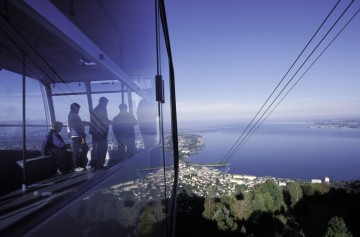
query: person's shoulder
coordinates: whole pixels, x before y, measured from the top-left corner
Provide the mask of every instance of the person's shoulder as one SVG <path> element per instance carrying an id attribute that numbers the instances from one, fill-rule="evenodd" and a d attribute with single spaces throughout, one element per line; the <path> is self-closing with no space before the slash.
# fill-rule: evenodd
<path id="1" fill-rule="evenodd" d="M 103 108 L 99 105 L 97 105 L 93 110 L 93 112 L 97 112 L 101 110 Z"/>
<path id="2" fill-rule="evenodd" d="M 113 119 L 114 120 L 116 120 L 120 118 L 120 114 L 116 115 Z"/>
<path id="3" fill-rule="evenodd" d="M 134 114 L 132 114 L 128 112 L 126 112 L 125 114 L 124 112 L 124 117 L 128 118 L 126 119 L 130 119 L 135 116 L 132 115 Z"/>

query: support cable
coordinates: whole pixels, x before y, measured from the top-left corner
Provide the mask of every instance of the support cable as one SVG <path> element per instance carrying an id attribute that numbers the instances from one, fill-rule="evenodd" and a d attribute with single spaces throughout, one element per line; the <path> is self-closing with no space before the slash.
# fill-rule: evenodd
<path id="1" fill-rule="evenodd" d="M 224 160 L 225 159 L 233 153 L 233 149 L 236 149 L 236 147 L 239 142 L 245 133 L 259 114 L 263 109 L 275 92 L 288 74 L 302 55 L 307 48 L 320 30 L 341 1 L 342 0 L 338 0 L 338 2 L 337 2 L 329 13 L 318 28 L 311 38 L 301 52 L 297 57 L 291 66 L 279 82 L 266 100 L 253 118 L 242 133 L 241 135 L 236 141 L 230 149 L 223 159 Z"/>
<path id="2" fill-rule="evenodd" d="M 279 97 L 294 78 L 304 65 L 309 59 L 313 54 L 328 35 L 343 16 L 344 15 L 355 0 L 352 0 L 352 1 L 342 13 L 331 27 L 316 46 L 294 74 L 291 78 L 285 85 L 272 102 L 267 108 L 256 122 L 244 137 L 243 137 L 247 130 L 251 125 L 265 105 L 271 97 L 280 84 L 288 73 L 295 63 L 294 63 L 280 82 L 273 91 L 261 108 L 254 117 L 232 147 L 225 156 L 222 160 L 221 162 L 225 162 L 229 160 L 232 155 L 237 151 L 239 146 L 242 144 L 245 139 L 252 131 L 267 112 L 274 103 Z M 328 15 L 325 20 L 325 21 L 321 24 L 320 29 L 322 26 L 339 2 L 338 2 Z M 305 49 L 301 52 L 301 54 L 303 53 Z M 318 29 L 315 34 L 320 30 Z M 314 35 L 311 39 L 311 41 L 314 37 Z M 309 44 L 309 42 L 306 46 L 306 48 Z M 297 59 L 297 61 L 300 56 L 300 54 Z"/>
<path id="3" fill-rule="evenodd" d="M 285 98 L 292 90 L 305 75 L 312 67 L 323 54 L 330 46 L 335 40 L 355 17 L 360 11 L 360 7 L 350 19 L 342 28 L 337 34 L 325 48 L 319 55 L 312 63 L 307 69 L 299 78 L 294 84 L 281 99 L 275 106 L 261 122 L 248 137 L 244 140 L 240 146 L 243 146 L 250 138 L 263 123 L 272 113 L 280 104 Z"/>

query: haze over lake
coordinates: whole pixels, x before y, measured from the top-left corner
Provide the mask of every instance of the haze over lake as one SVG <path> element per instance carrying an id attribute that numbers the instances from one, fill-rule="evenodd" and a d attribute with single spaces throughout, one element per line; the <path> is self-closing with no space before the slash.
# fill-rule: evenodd
<path id="1" fill-rule="evenodd" d="M 308 128 L 309 124 L 305 123 L 264 123 L 256 132 L 229 160 L 230 165 L 228 173 L 236 173 L 260 176 L 270 176 L 284 178 L 313 179 L 323 179 L 328 176 L 331 180 L 360 180 L 360 129 L 356 128 L 344 128 L 340 129 L 332 128 Z M 191 156 L 189 160 L 193 162 L 206 163 L 220 162 L 225 156 L 240 136 L 245 128 L 244 124 L 221 124 L 214 126 L 215 125 L 198 127 L 187 126 L 180 129 L 181 132 L 194 133 L 202 135 L 205 146 L 199 153 Z"/>

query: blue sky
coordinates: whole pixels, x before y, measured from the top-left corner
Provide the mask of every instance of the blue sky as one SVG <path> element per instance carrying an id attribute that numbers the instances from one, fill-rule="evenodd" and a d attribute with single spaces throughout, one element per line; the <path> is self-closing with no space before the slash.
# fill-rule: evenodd
<path id="1" fill-rule="evenodd" d="M 179 122 L 190 120 L 220 120 L 233 119 L 248 122 L 253 118 L 278 83 L 282 78 L 333 7 L 337 1 L 333 0 L 273 0 L 269 1 L 249 0 L 165 0 L 175 70 L 176 82 L 177 109 Z M 291 119 L 299 120 L 315 118 L 335 118 L 360 117 L 360 29 L 360 15 L 359 13 L 273 113 L 269 119 Z M 351 1 L 343 0 L 339 5 L 302 57 L 285 79 L 280 88 L 292 77 L 301 64 Z M 360 1 L 355 1 L 344 16 L 319 48 L 294 78 L 292 82 L 296 81 L 334 37 L 349 19 L 360 7 Z M 0 104 L 22 103 L 20 96 L 10 102 L 7 93 L 11 93 L 13 84 L 2 84 L 0 88 Z M 28 110 L 34 116 L 44 113 L 42 108 L 34 95 L 34 100 L 27 103 Z M 20 119 L 22 112 L 20 107 L 8 106 L 7 113 L 0 115 L 0 120 L 6 120 L 8 114 Z M 38 84 L 29 82 L 28 87 L 29 91 L 39 91 Z M 118 112 L 117 103 L 113 105 L 111 118 Z"/>
<path id="2" fill-rule="evenodd" d="M 257 112 L 334 6 L 336 1 L 317 0 L 267 1 L 210 0 L 182 1 L 168 0 L 166 5 L 172 52 L 175 69 L 179 120 L 230 119 L 251 119 Z M 290 118 L 294 119 L 359 116 L 360 112 L 360 43 L 360 14 L 358 14 L 321 57 L 273 113 L 270 118 Z M 351 1 L 342 1 L 304 54 L 286 78 L 280 88 L 288 81 Z M 344 16 L 303 68 L 294 78 L 293 83 L 297 80 L 350 18 L 360 8 L 360 1 L 355 1 Z"/>

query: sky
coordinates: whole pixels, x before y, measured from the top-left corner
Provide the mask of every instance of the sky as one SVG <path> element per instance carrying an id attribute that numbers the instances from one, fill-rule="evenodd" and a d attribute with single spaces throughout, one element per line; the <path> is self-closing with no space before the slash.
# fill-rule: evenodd
<path id="1" fill-rule="evenodd" d="M 286 93 L 324 49 L 360 7 L 360 1 L 355 1 L 310 57 L 309 56 L 351 1 L 345 0 L 340 2 L 288 75 L 283 77 L 338 1 L 332 0 L 274 0 L 270 1 L 248 0 L 187 0 L 181 1 L 170 0 L 165 1 L 175 72 L 178 121 L 216 119 L 231 119 L 248 121 L 257 113 L 280 81 L 285 78 L 264 108 L 268 107 L 289 80 L 291 81 L 279 98 Z M 271 115 L 268 119 L 338 118 L 360 117 L 360 12 L 329 47 L 302 78 Z M 308 56 L 308 62 L 299 69 Z"/>
<path id="2" fill-rule="evenodd" d="M 352 0 L 342 0 L 309 45 L 292 69 L 286 74 L 296 59 L 335 5 L 337 0 L 181 0 L 183 1 L 167 0 L 165 2 L 175 72 L 178 121 L 231 120 L 249 122 L 256 114 L 282 79 L 283 81 L 259 114 L 261 116 L 290 79 L 289 85 L 273 104 L 277 103 L 309 67 L 335 36 L 360 7 L 360 1 L 355 1 L 323 41 L 304 65 L 300 67 Z M 289 120 L 349 118 L 360 118 L 360 12 L 341 33 L 302 78 L 271 115 L 268 120 L 274 119 Z M 0 104 L 15 104 L 7 95 L 15 84 L 1 84 L 0 89 Z M 42 114 L 44 110 L 34 95 L 34 101 L 29 101 L 27 106 L 34 116 Z M 21 107 L 8 107 L 7 113 L 0 114 L 0 120 L 7 120 L 6 114 L 21 119 Z M 29 91 L 39 91 L 39 85 L 29 82 L 28 87 Z M 119 111 L 115 102 L 110 119 Z M 16 97 L 17 104 L 21 103 L 21 96 Z M 274 108 L 270 106 L 268 113 Z M 6 74 L 5 78 L 12 78 Z M 2 69 L 2 74 L 7 73 Z"/>

